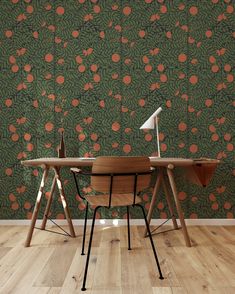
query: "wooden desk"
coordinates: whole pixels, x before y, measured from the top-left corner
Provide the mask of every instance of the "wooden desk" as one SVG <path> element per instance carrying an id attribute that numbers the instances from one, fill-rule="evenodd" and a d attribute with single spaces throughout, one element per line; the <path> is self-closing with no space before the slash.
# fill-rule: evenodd
<path id="1" fill-rule="evenodd" d="M 150 223 L 157 196 L 161 185 L 162 184 L 167 202 L 172 219 L 173 223 L 174 229 L 178 229 L 177 222 L 173 212 L 173 208 L 171 203 L 171 199 L 164 177 L 164 170 L 166 170 L 169 182 L 172 192 L 176 208 L 182 229 L 183 235 L 185 240 L 186 246 L 191 247 L 191 243 L 185 222 L 184 216 L 178 196 L 177 188 L 175 183 L 173 171 L 175 167 L 183 167 L 185 172 L 186 177 L 191 181 L 204 187 L 208 184 L 217 166 L 220 161 L 213 159 L 194 159 L 172 158 L 151 158 L 151 165 L 154 167 L 158 167 L 159 170 L 151 201 L 150 206 L 147 217 L 149 223 Z M 145 236 L 147 232 L 145 229 Z"/>
<path id="2" fill-rule="evenodd" d="M 56 185 L 57 184 L 59 191 L 66 219 L 68 223 L 69 228 L 71 237 L 75 237 L 74 227 L 73 226 L 67 202 L 66 196 L 64 192 L 63 184 L 61 179 L 60 170 L 63 167 L 71 167 L 92 166 L 92 162 L 88 160 L 84 160 L 77 158 L 38 158 L 40 159 L 26 160 L 21 162 L 22 165 L 27 166 L 36 167 L 40 167 L 44 169 L 38 193 L 36 200 L 31 222 L 31 223 L 25 243 L 25 247 L 29 247 L 30 245 L 37 218 L 41 203 L 44 187 L 46 183 L 48 176 L 49 170 L 52 169 L 54 170 L 54 177 L 53 179 L 50 193 L 44 213 L 41 229 L 45 230 L 46 225 L 51 206 L 52 200 Z"/>
<path id="3" fill-rule="evenodd" d="M 148 221 L 151 222 L 152 213 L 160 186 L 162 183 L 171 215 L 173 215 L 173 209 L 171 203 L 170 197 L 163 175 L 164 168 L 165 170 L 166 168 L 176 207 L 182 228 L 183 233 L 187 247 L 192 245 L 191 244 L 185 223 L 183 214 L 178 196 L 173 174 L 173 169 L 176 167 L 183 167 L 187 169 L 187 174 L 191 180 L 197 183 L 207 184 L 215 169 L 219 161 L 217 160 L 208 160 L 206 159 L 202 160 L 175 158 L 150 158 L 151 164 L 154 167 L 158 167 L 159 171 L 156 183 L 155 185 L 148 215 Z M 38 159 L 28 160 L 20 162 L 25 166 L 40 167 L 44 169 L 35 205 L 30 226 L 25 244 L 28 248 L 30 245 L 42 198 L 44 187 L 48 177 L 49 168 L 54 170 L 54 177 L 52 183 L 50 196 L 49 196 L 45 210 L 41 227 L 42 231 L 46 228 L 47 217 L 50 211 L 51 205 L 56 184 L 57 184 L 62 202 L 62 203 L 69 228 L 71 237 L 75 237 L 74 227 L 72 223 L 60 174 L 60 169 L 63 167 L 73 167 L 92 166 L 93 162 L 93 159 L 69 158 L 40 158 Z M 175 230 L 178 226 L 174 215 L 172 218 Z"/>

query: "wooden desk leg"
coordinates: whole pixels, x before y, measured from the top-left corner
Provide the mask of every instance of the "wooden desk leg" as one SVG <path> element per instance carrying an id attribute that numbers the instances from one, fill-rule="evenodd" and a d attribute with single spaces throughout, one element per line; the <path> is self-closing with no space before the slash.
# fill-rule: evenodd
<path id="1" fill-rule="evenodd" d="M 25 247 L 29 247 L 31 242 L 32 237 L 35 225 L 37 218 L 37 217 L 41 202 L 43 191 L 48 175 L 49 168 L 48 170 L 47 166 L 44 170 L 41 182 L 38 193 L 36 200 L 35 206 L 34 209 L 30 226 L 27 237 L 25 243 Z"/>
<path id="2" fill-rule="evenodd" d="M 156 183 L 154 187 L 153 194 L 151 201 L 150 206 L 147 217 L 148 224 L 149 222 L 149 225 L 152 217 L 153 209 L 154 209 L 157 196 L 158 192 L 160 188 L 161 181 L 163 176 L 161 168 L 160 167 L 159 175 L 158 173 Z M 147 228 L 145 228 L 144 235 L 145 237 L 147 234 Z"/>
<path id="3" fill-rule="evenodd" d="M 175 167 L 171 164 L 169 164 L 167 168 L 167 172 L 169 180 L 173 194 L 177 210 L 180 221 L 182 228 L 183 233 L 186 244 L 187 247 L 191 247 L 191 244 L 184 218 L 179 199 L 178 200 L 178 195 L 174 178 L 172 169 Z"/>
<path id="4" fill-rule="evenodd" d="M 65 214 L 69 227 L 71 237 L 75 237 L 74 227 L 73 226 L 70 215 L 67 202 L 65 195 L 64 190 L 60 176 L 60 172 L 58 167 L 54 167 L 55 174 L 56 178 L 56 180 L 60 195 L 61 199 Z"/>
<path id="5" fill-rule="evenodd" d="M 173 223 L 174 229 L 178 229 L 178 226 L 175 215 L 174 216 L 174 212 L 173 210 L 171 201 L 169 192 L 165 181 L 164 177 L 163 175 L 162 182 L 163 187 L 167 202 L 170 213 L 172 217 L 172 221 Z"/>
<path id="6" fill-rule="evenodd" d="M 54 176 L 51 188 L 50 195 L 47 202 L 46 208 L 44 214 L 42 223 L 41 228 L 43 230 L 45 230 L 46 225 L 48 217 L 50 210 L 53 197 L 54 191 L 55 191 L 56 181 L 56 176 Z"/>

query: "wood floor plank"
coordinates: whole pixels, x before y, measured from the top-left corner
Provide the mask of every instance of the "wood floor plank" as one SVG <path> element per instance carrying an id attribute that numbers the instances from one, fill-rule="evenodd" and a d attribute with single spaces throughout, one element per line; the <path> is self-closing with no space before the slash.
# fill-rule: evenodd
<path id="1" fill-rule="evenodd" d="M 146 256 L 144 252 L 146 250 L 142 247 L 133 248 L 130 252 L 126 246 L 125 248 L 121 248 L 121 276 L 122 294 L 126 294 L 137 293 L 135 294 L 143 293 L 147 293 L 151 294 L 152 290 L 150 277 L 148 274 L 148 266 L 145 260 Z M 140 236 L 136 236 L 136 238 L 144 238 L 138 234 Z M 142 281 L 140 282 L 137 281 Z"/>
<path id="2" fill-rule="evenodd" d="M 11 249 L 0 261 L 0 287 L 3 287 L 8 280 L 21 268 L 22 264 L 24 264 L 25 260 L 30 260 L 31 258 L 31 262 L 32 262 L 36 252 L 38 252 L 38 248 L 25 248 L 20 245 Z"/>
<path id="3" fill-rule="evenodd" d="M 235 292 L 235 287 L 222 287 L 218 290 L 221 290 L 221 293 L 224 294 L 234 294 Z"/>
<path id="4" fill-rule="evenodd" d="M 169 257 L 170 252 L 172 252 L 172 248 L 170 248 L 162 249 L 160 246 L 157 251 L 159 260 L 164 278 L 164 280 L 160 280 L 155 259 L 153 254 L 152 249 L 145 250 L 146 252 L 146 256 L 145 261 L 146 259 L 147 266 L 151 280 L 151 285 L 154 287 L 180 287 L 181 285 L 179 280 L 174 269 L 174 265 Z M 171 253 L 172 255 L 175 253 Z"/>
<path id="5" fill-rule="evenodd" d="M 18 289 L 18 288 L 13 290 L 13 291 L 10 292 L 6 292 L 0 288 L 0 294 L 7 294 L 5 293 L 14 294 L 48 294 L 51 288 L 49 287 L 30 287 L 26 285 L 22 288 Z M 59 293 L 58 291 L 57 293 Z"/>
<path id="6" fill-rule="evenodd" d="M 214 260 L 213 246 L 203 246 L 199 247 L 190 248 L 190 252 L 187 254 L 185 254 L 185 250 L 182 248 L 175 248 L 178 257 L 181 257 L 181 269 L 176 269 L 176 275 L 180 280 L 182 285 L 188 292 L 193 294 L 200 293 L 208 293 L 217 291 L 222 285 L 228 285 L 228 281 L 226 276 L 216 264 Z M 231 274 L 229 280 L 231 279 Z"/>
<path id="7" fill-rule="evenodd" d="M 206 262 L 210 271 L 212 278 L 214 274 L 214 278 L 211 279 L 211 283 L 213 283 L 213 285 L 217 285 L 220 286 L 222 282 L 224 286 L 225 285 L 232 287 L 235 287 L 235 246 L 233 245 L 226 245 L 221 244 L 219 247 L 215 246 L 211 246 L 208 248 L 200 248 L 202 255 L 207 256 Z"/>
<path id="8" fill-rule="evenodd" d="M 167 247 L 178 246 L 184 246 L 184 241 L 182 237 L 182 234 L 181 229 L 175 230 L 170 226 L 166 226 L 158 228 L 158 230 L 156 226 L 155 227 L 151 227 L 151 231 L 153 231 L 152 235 L 154 239 L 155 241 L 156 239 L 156 246 L 165 248 L 167 245 Z"/>
<path id="9" fill-rule="evenodd" d="M 235 226 L 223 226 L 224 229 L 230 233 L 232 238 L 234 239 L 235 237 Z"/>
<path id="10" fill-rule="evenodd" d="M 235 245 L 235 237 L 233 238 L 231 238 L 231 234 L 230 236 L 223 227 L 209 226 L 211 227 L 200 227 L 200 230 L 204 232 L 202 233 L 206 235 L 210 238 L 211 243 L 212 241 L 214 245 L 216 243 L 219 244 L 231 244 Z"/>
<path id="11" fill-rule="evenodd" d="M 68 271 L 63 284 L 61 288 L 61 294 L 74 293 L 80 293 L 81 291 L 81 287 L 83 276 L 85 263 L 86 257 L 81 255 L 81 248 L 77 249 L 70 267 Z M 91 267 L 89 269 L 89 273 L 92 273 L 93 263 L 91 263 Z M 96 253 L 95 247 L 93 251 L 94 252 L 95 251 Z"/>
<path id="12" fill-rule="evenodd" d="M 63 294 L 71 293 L 69 294 L 81 293 L 81 289 L 84 275 L 84 272 L 86 260 L 87 255 L 81 255 L 81 248 L 77 249 L 77 250 L 70 268 L 66 277 L 60 293 Z M 92 293 L 93 284 L 94 276 L 95 274 L 97 261 L 98 251 L 99 248 L 95 247 L 92 247 L 91 255 L 90 260 L 86 286 L 87 290 L 86 293 L 88 294 Z"/>
<path id="13" fill-rule="evenodd" d="M 10 247 L 0 247 L 0 259 L 6 255 L 12 248 Z"/>
<path id="14" fill-rule="evenodd" d="M 18 270 L 15 271 L 13 275 L 9 278 L 2 288 L 2 290 L 6 293 L 12 293 L 15 291 L 16 294 L 18 290 L 20 292 L 23 288 L 24 290 L 25 285 L 30 286 L 32 287 L 35 279 L 40 273 L 44 267 L 53 252 L 53 248 L 42 248 L 38 247 L 40 248 L 35 248 L 33 255 L 29 255 L 19 266 Z M 25 248 L 22 250 L 26 250 L 29 248 Z"/>
<path id="15" fill-rule="evenodd" d="M 61 288 L 59 287 L 51 287 L 48 292 L 47 294 L 60 294 L 61 292 Z"/>
<path id="16" fill-rule="evenodd" d="M 154 287 L 153 290 L 153 294 L 187 294 L 186 290 L 184 288 L 180 287 Z"/>
<path id="17" fill-rule="evenodd" d="M 36 247 L 41 246 L 39 247 L 44 247 L 53 246 L 51 247 L 58 246 L 66 246 L 76 244 L 78 243 L 76 238 L 72 238 L 68 236 L 62 231 L 58 228 L 54 226 L 48 226 L 48 228 L 46 229 L 53 231 L 54 233 L 45 230 L 37 229 L 33 230 L 35 231 L 32 239 L 31 246 L 32 247 Z M 67 227 L 61 227 L 64 228 L 68 233 L 68 231 Z"/>
<path id="18" fill-rule="evenodd" d="M 62 287 L 63 284 L 69 268 L 74 257 L 76 251 L 76 247 L 72 246 L 57 246 L 46 264 L 42 270 L 41 273 L 34 283 L 34 286 L 55 287 Z"/>
<path id="19" fill-rule="evenodd" d="M 168 257 L 168 251 L 171 251 L 173 247 L 172 245 L 172 241 L 169 237 L 173 236 L 173 242 L 179 246 L 182 244 L 178 240 L 179 229 L 174 232 L 169 228 L 159 229 L 164 231 L 161 233 L 153 235 L 153 239 L 162 271 L 163 272 L 164 280 L 159 280 L 159 275 L 156 263 L 149 238 L 141 238 L 142 248 L 147 248 L 143 252 L 144 257 L 145 255 L 144 261 L 147 265 L 148 273 L 151 280 L 151 285 L 154 287 L 160 286 L 163 287 L 168 287 L 170 286 L 175 287 L 179 287 L 180 285 L 175 273 L 174 268 L 171 261 Z M 139 231 L 139 236 L 141 237 L 145 227 L 138 227 Z"/>
<path id="20" fill-rule="evenodd" d="M 193 227 L 189 227 L 188 229 L 191 241 L 192 241 L 193 247 L 198 246 L 206 246 L 211 244 L 211 238 L 201 230 L 199 226 L 191 226 Z"/>
<path id="21" fill-rule="evenodd" d="M 107 230 L 103 231 L 100 245 L 97 254 L 97 260 L 96 269 L 94 276 L 93 284 L 95 285 L 91 292 L 93 294 L 97 294 L 102 293 L 107 294 L 112 293 L 117 294 L 115 293 L 120 293 L 121 289 L 121 258 L 120 249 L 121 251 L 120 242 L 120 231 L 124 228 L 116 227 L 112 227 Z M 107 283 L 111 286 L 105 291 Z M 102 290 L 104 292 L 99 292 Z"/>
<path id="22" fill-rule="evenodd" d="M 95 294 L 121 294 L 123 293 L 121 289 L 119 288 L 121 287 L 116 287 L 118 288 L 114 287 L 114 289 L 111 285 L 109 288 L 99 288 L 95 287 L 90 293 Z M 132 293 L 134 294 L 134 292 Z"/>
<path id="23" fill-rule="evenodd" d="M 4 226 L 2 227 L 1 227 L 4 233 L 0 233 L 0 246 L 3 247 L 13 247 L 22 243 L 23 244 L 25 236 L 27 231 L 26 227 L 22 226 L 16 227 L 18 226 Z"/>
<path id="24" fill-rule="evenodd" d="M 182 234 L 179 230 L 164 232 L 153 236 L 165 280 L 158 280 L 158 273 L 149 238 L 143 238 L 144 227 L 131 226 L 131 237 L 132 250 L 128 252 L 127 226 L 118 227 L 96 226 L 94 234 L 87 280 L 87 294 L 202 294 L 235 294 L 235 227 L 222 227 L 218 226 L 208 227 L 196 226 L 189 227 L 189 233 L 192 240 L 193 247 L 189 248 L 185 246 Z M 86 257 L 80 255 L 82 238 L 82 227 L 75 228 L 77 239 L 37 230 L 33 236 L 32 247 L 24 248 L 23 244 L 27 233 L 27 227 L 2 227 L 0 229 L 0 294 L 70 294 L 81 293 Z M 90 227 L 88 227 L 86 239 L 86 254 L 89 239 Z M 166 226 L 159 230 L 167 229 Z"/>
<path id="25" fill-rule="evenodd" d="M 172 290 L 171 287 L 154 287 L 152 288 L 153 294 L 172 294 Z"/>
<path id="26" fill-rule="evenodd" d="M 3 293 L 18 293 L 23 292 L 26 284 L 28 287 L 33 285 L 34 281 L 36 278 L 40 273 L 44 267 L 54 250 L 53 248 L 42 248 L 38 247 L 40 248 L 34 248 L 33 253 L 33 255 L 28 255 L 30 256 L 24 259 L 24 260 L 19 266 L 17 270 L 15 270 L 14 274 L 9 277 L 9 278 L 2 288 Z M 25 248 L 26 250 L 29 248 Z"/>
<path id="27" fill-rule="evenodd" d="M 192 289 L 189 292 L 189 288 L 192 288 L 192 286 L 195 288 L 195 284 L 205 283 L 207 284 L 206 278 L 203 275 L 197 268 L 198 267 L 194 268 L 194 261 L 197 265 L 197 260 L 191 260 L 192 248 L 187 247 L 183 246 L 185 247 L 172 247 L 170 251 L 169 248 L 166 254 L 167 254 L 167 258 L 172 265 L 174 271 L 178 282 L 178 286 L 177 284 L 168 286 L 178 287 L 177 286 L 184 288 L 187 291 L 185 292 L 194 293 Z M 195 291 L 195 293 L 199 293 L 201 292 L 196 292 L 196 290 Z M 171 282 L 170 278 L 168 282 Z"/>
<path id="28" fill-rule="evenodd" d="M 130 232 L 131 244 L 131 248 L 137 248 L 142 246 L 142 240 L 143 238 L 142 235 L 140 239 L 139 235 L 139 228 L 136 226 L 131 226 L 130 224 Z M 125 226 L 120 227 L 121 231 L 120 240 L 120 246 L 123 248 L 128 248 L 128 234 L 127 225 Z M 131 221 L 130 219 L 130 223 L 131 225 Z M 144 235 L 144 231 L 142 231 L 143 233 Z"/>

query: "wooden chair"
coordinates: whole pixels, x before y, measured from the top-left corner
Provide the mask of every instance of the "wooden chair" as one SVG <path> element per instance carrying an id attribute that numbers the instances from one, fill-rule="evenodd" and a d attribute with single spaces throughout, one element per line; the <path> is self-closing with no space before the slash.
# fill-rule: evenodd
<path id="1" fill-rule="evenodd" d="M 73 174 L 79 196 L 86 201 L 86 207 L 84 229 L 82 247 L 82 255 L 84 255 L 84 250 L 86 230 L 87 220 L 88 205 L 95 206 L 93 217 L 88 250 L 83 282 L 81 290 L 85 292 L 85 289 L 87 275 L 90 255 L 96 214 L 99 208 L 103 207 L 108 208 L 120 206 L 126 206 L 127 210 L 128 242 L 128 250 L 131 250 L 130 237 L 129 208 L 131 206 L 140 208 L 144 217 L 146 226 L 154 255 L 156 261 L 160 279 L 164 279 L 161 270 L 156 251 L 151 234 L 144 209 L 140 204 L 142 200 L 139 196 L 139 192 L 148 187 L 151 179 L 151 174 L 153 170 L 150 166 L 150 161 L 148 157 L 97 157 L 93 164 L 92 172 L 88 173 L 76 168 L 72 168 L 71 170 Z M 91 196 L 91 195 L 83 197 L 80 192 L 76 175 L 87 175 L 91 177 L 91 186 L 96 191 L 101 192 L 101 194 Z"/>

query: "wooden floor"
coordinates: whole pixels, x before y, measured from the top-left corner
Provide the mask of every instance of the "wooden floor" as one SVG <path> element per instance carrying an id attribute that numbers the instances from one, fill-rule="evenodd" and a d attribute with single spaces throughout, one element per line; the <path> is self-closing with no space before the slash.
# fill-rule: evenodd
<path id="1" fill-rule="evenodd" d="M 148 239 L 142 238 L 144 227 L 131 226 L 132 242 L 132 251 L 127 251 L 127 231 L 125 226 L 119 227 L 96 226 L 87 282 L 87 291 L 81 293 L 94 294 L 144 294 L 182 294 L 186 293 L 195 294 L 208 293 L 235 294 L 235 227 L 189 227 L 189 232 L 193 245 L 192 249 L 185 247 L 181 230 L 171 231 L 154 235 L 154 241 L 157 247 L 163 273 L 165 277 L 163 281 L 158 279 L 156 266 Z M 86 256 L 80 256 L 82 227 L 75 228 L 78 237 L 74 239 L 67 237 L 38 230 L 34 233 L 31 247 L 25 249 L 23 245 L 28 227 L 2 226 L 0 230 L 0 293 L 42 294 L 47 293 L 80 293 Z"/>

